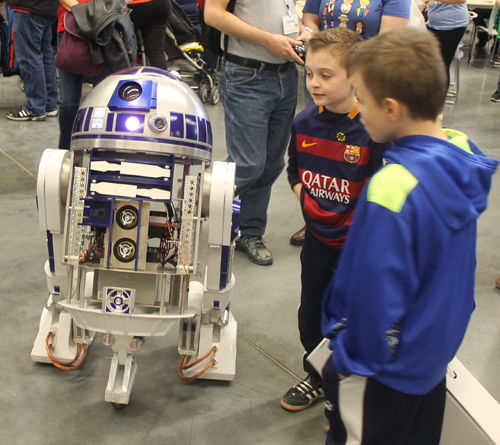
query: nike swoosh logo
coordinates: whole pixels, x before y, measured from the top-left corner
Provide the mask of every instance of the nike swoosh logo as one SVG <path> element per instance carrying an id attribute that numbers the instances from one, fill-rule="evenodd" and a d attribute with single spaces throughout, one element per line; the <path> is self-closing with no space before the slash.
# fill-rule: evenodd
<path id="1" fill-rule="evenodd" d="M 306 143 L 304 140 L 302 143 L 302 147 L 305 148 L 309 147 L 313 145 L 315 145 L 318 143 Z"/>

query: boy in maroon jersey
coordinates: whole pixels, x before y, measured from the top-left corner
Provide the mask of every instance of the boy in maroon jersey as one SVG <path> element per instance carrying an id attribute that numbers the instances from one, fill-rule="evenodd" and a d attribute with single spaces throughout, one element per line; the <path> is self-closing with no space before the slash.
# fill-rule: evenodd
<path id="1" fill-rule="evenodd" d="M 374 143 L 360 122 L 352 79 L 348 76 L 346 65 L 355 45 L 362 39 L 355 31 L 337 28 L 323 31 L 313 35 L 306 45 L 307 54 L 305 63 L 307 87 L 316 104 L 300 112 L 294 120 L 289 148 L 288 179 L 293 190 L 300 201 L 306 225 L 305 241 L 301 254 L 302 280 L 301 301 L 298 314 L 300 337 L 305 350 L 304 359 L 304 369 L 308 374 L 304 380 L 287 391 L 281 401 L 282 408 L 292 411 L 307 409 L 314 401 L 323 396 L 322 379 L 306 359 L 323 338 L 321 331 L 321 306 L 323 294 L 334 272 L 351 223 L 356 202 L 366 181 L 382 164 L 382 153 L 393 146 L 392 142 L 380 144 Z"/>

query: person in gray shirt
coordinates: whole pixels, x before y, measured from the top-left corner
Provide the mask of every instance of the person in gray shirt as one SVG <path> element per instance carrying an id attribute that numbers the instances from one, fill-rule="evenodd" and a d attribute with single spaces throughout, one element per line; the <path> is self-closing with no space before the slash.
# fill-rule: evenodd
<path id="1" fill-rule="evenodd" d="M 267 212 L 272 186 L 284 168 L 284 159 L 290 135 L 291 124 L 294 117 L 297 98 L 298 75 L 295 62 L 303 63 L 292 47 L 303 44 L 298 38 L 302 25 L 296 13 L 294 0 L 236 0 L 233 13 L 226 10 L 231 0 L 207 0 L 205 6 L 205 22 L 229 36 L 222 67 L 220 86 L 221 97 L 225 112 L 226 138 L 228 160 L 236 163 L 236 180 L 237 194 L 241 200 L 240 228 L 241 236 L 236 243 L 236 249 L 246 252 L 250 261 L 260 265 L 271 265 L 274 257 L 263 241 L 267 220 Z"/>

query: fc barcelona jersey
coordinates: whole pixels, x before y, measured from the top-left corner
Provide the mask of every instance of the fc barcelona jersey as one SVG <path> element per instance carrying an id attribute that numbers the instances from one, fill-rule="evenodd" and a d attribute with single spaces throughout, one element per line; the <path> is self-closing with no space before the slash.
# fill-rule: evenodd
<path id="1" fill-rule="evenodd" d="M 348 229 L 352 221 L 355 205 L 363 187 L 371 175 L 383 164 L 383 152 L 393 146 L 392 142 L 380 144 L 373 142 L 361 123 L 356 108 L 340 121 L 333 123 L 328 121 L 322 113 L 322 107 L 312 106 L 300 112 L 294 120 L 289 148 L 290 165 L 296 165 L 299 178 L 302 185 L 301 202 L 304 218 L 309 229 L 320 241 L 332 246 L 342 246 L 345 241 Z"/>

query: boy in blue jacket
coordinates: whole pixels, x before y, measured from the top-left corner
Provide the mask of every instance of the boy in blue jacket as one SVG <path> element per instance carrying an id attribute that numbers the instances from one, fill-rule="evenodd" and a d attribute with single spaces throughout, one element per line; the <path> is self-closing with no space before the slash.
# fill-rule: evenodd
<path id="1" fill-rule="evenodd" d="M 432 35 L 405 28 L 387 32 L 358 45 L 348 67 L 355 80 L 362 123 L 375 142 L 397 140 L 396 147 L 383 154 L 387 164 L 372 177 L 358 200 L 355 217 L 335 275 L 323 298 L 322 333 L 330 339 L 331 356 L 323 370 L 326 415 L 330 423 L 327 444 L 398 444 L 439 445 L 446 395 L 445 373 L 463 338 L 474 306 L 474 287 L 476 232 L 476 220 L 485 209 L 492 176 L 499 162 L 485 156 L 463 133 L 442 129 L 437 117 L 442 110 L 447 88 L 447 78 L 438 43 Z"/>

